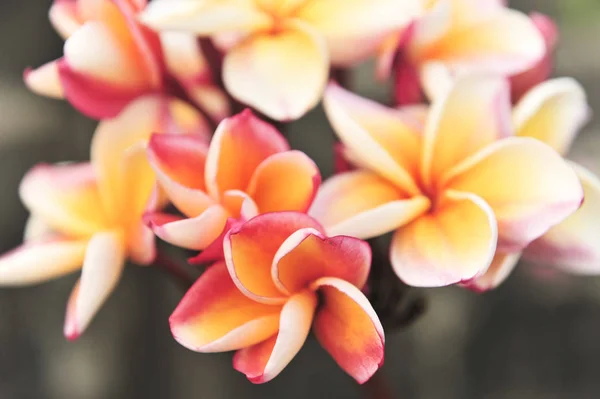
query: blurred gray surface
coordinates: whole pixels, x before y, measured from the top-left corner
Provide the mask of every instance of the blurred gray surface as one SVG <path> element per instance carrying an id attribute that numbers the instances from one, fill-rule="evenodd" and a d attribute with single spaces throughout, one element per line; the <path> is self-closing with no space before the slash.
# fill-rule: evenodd
<path id="1" fill-rule="evenodd" d="M 120 285 L 81 340 L 68 344 L 61 334 L 65 305 L 76 275 L 38 286 L 14 289 L 0 288 L 0 398 L 70 399 L 118 398 L 369 398 L 367 392 L 348 378 L 312 340 L 277 379 L 264 386 L 253 386 L 231 368 L 231 354 L 206 355 L 193 353 L 176 344 L 169 332 L 167 318 L 183 294 L 176 285 L 156 269 L 128 268 Z M 387 336 L 386 361 L 383 371 L 395 399 L 509 399 L 600 398 L 600 286 L 600 279 L 548 276 L 524 265 L 497 291 L 480 296 L 454 287 L 428 291 L 430 305 L 427 314 L 409 329 Z M 50 1 L 24 0 L 1 0 L 0 5 L 0 179 L 3 188 L 0 198 L 0 251 L 19 244 L 26 214 L 17 197 L 18 182 L 27 169 L 35 163 L 86 159 L 94 123 L 78 115 L 65 103 L 41 98 L 27 92 L 21 80 L 22 69 L 29 65 L 37 66 L 60 55 L 62 45 L 45 18 Z M 573 75 L 586 86 L 593 109 L 600 110 L 600 55 L 597 38 L 600 34 L 600 3 L 596 0 L 512 1 L 515 6 L 525 10 L 536 9 L 559 18 L 562 34 L 558 56 L 558 76 Z M 319 109 L 292 127 L 291 144 L 312 156 L 328 175 L 331 170 L 331 155 L 327 149 L 332 135 Z M 600 173 L 598 122 L 594 121 L 579 138 L 570 157 Z M 364 95 L 375 96 L 379 91 L 371 80 L 361 76 L 356 85 Z"/>

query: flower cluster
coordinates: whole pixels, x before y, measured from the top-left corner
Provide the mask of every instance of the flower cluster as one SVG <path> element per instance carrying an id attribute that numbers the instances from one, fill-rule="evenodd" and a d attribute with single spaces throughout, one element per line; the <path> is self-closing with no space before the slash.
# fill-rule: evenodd
<path id="1" fill-rule="evenodd" d="M 89 162 L 35 166 L 23 179 L 19 195 L 30 214 L 23 245 L 0 257 L 0 285 L 34 284 L 82 269 L 68 302 L 64 330 L 67 339 L 79 338 L 117 284 L 127 261 L 145 266 L 157 262 L 156 237 L 175 246 L 199 252 L 189 263 L 206 265 L 169 319 L 174 338 L 184 346 L 198 352 L 237 351 L 233 366 L 255 383 L 267 382 L 279 374 L 301 348 L 311 331 L 334 360 L 360 384 L 368 380 L 383 363 L 385 339 L 381 322 L 367 296 L 379 287 L 369 279 L 371 269 L 390 266 L 372 263 L 370 239 L 393 232 L 388 261 L 401 282 L 418 288 L 457 285 L 481 292 L 499 286 L 522 258 L 578 274 L 600 274 L 600 180 L 592 172 L 563 158 L 590 114 L 583 88 L 571 78 L 549 79 L 558 29 L 542 14 L 525 15 L 496 0 L 153 0 L 54 0 L 49 19 L 65 40 L 64 57 L 24 73 L 25 83 L 35 93 L 66 100 L 82 114 L 100 121 L 92 142 Z M 300 118 L 322 100 L 328 120 L 340 141 L 336 146 L 338 173 L 321 183 L 320 169 L 304 152 L 293 150 L 280 130 L 255 114 L 285 122 Z M 369 57 L 377 58 L 376 76 L 395 85 L 392 107 L 363 98 L 329 78 Z M 240 104 L 251 107 L 232 116 Z"/>

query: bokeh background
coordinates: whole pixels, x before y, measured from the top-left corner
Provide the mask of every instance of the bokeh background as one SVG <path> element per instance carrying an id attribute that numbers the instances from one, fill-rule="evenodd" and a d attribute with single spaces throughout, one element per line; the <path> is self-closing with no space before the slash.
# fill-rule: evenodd
<path id="1" fill-rule="evenodd" d="M 254 386 L 231 368 L 231 354 L 201 355 L 184 349 L 171 338 L 167 320 L 182 294 L 180 288 L 160 271 L 150 268 L 128 268 L 120 285 L 81 340 L 70 344 L 61 335 L 65 305 L 76 275 L 34 287 L 0 289 L 0 398 L 68 399 L 241 398 L 513 399 L 600 398 L 600 278 L 579 278 L 557 275 L 523 264 L 500 289 L 482 296 L 453 287 L 428 291 L 429 303 L 427 313 L 409 328 L 387 335 L 386 363 L 378 378 L 380 393 L 360 387 L 347 377 L 315 342 L 311 340 L 279 378 L 264 386 Z M 26 90 L 20 77 L 25 66 L 36 66 L 61 55 L 62 43 L 46 20 L 50 0 L 1 0 L 0 13 L 0 252 L 19 245 L 26 216 L 16 191 L 21 177 L 34 163 L 87 159 L 94 123 L 77 114 L 68 104 L 35 96 Z M 537 10 L 555 17 L 561 29 L 556 76 L 572 75 L 585 85 L 593 109 L 600 110 L 600 0 L 512 0 L 512 6 L 526 11 Z M 305 151 L 322 166 L 325 174 L 331 172 L 331 132 L 320 109 L 292 126 L 290 137 L 293 145 Z M 597 173 L 600 169 L 600 117 L 585 127 L 570 156 Z M 383 89 L 375 85 L 366 66 L 354 79 L 355 88 L 366 96 L 380 97 Z"/>

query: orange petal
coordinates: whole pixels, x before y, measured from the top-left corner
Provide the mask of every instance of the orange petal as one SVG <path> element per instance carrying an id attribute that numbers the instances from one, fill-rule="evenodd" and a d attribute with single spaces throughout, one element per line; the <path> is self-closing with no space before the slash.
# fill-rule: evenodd
<path id="1" fill-rule="evenodd" d="M 317 296 L 312 291 L 304 291 L 289 298 L 282 308 L 278 332 L 276 336 L 253 346 L 239 350 L 234 357 L 233 364 L 235 369 L 245 374 L 252 383 L 265 383 L 276 377 L 290 362 L 302 347 L 309 333 L 317 303 Z"/>
<path id="2" fill-rule="evenodd" d="M 221 200 L 221 205 L 229 212 L 229 216 L 237 220 L 244 221 L 248 220 L 258 215 L 259 211 L 257 206 L 253 199 L 246 193 L 240 190 L 228 190 L 223 193 Z"/>
<path id="3" fill-rule="evenodd" d="M 412 194 L 417 194 L 419 190 L 414 179 L 414 174 L 420 154 L 420 135 L 410 125 L 406 124 L 400 114 L 368 100 L 359 97 L 331 83 L 325 92 L 324 105 L 328 118 L 339 138 L 359 162 L 359 164 L 372 170 L 398 185 L 403 190 Z"/>
<path id="4" fill-rule="evenodd" d="M 29 90 L 39 95 L 45 96 L 58 99 L 64 99 L 64 91 L 60 80 L 57 60 L 48 63 L 36 69 L 27 69 L 24 74 L 24 80 Z"/>
<path id="5" fill-rule="evenodd" d="M 490 145 L 455 167 L 449 174 L 448 186 L 460 191 L 473 193 L 483 198 L 492 208 L 498 222 L 499 248 L 509 252 L 517 252 L 578 209 L 583 198 L 583 190 L 575 172 L 553 149 L 539 141 L 531 138 L 514 137 L 505 139 Z"/>
<path id="6" fill-rule="evenodd" d="M 406 283 L 413 286 L 425 286 L 429 287 L 444 286 L 470 280 L 485 273 L 491 263 L 496 249 L 497 237 L 497 227 L 493 211 L 485 201 L 475 195 L 462 192 L 447 191 L 438 206 L 428 214 L 420 217 L 410 224 L 399 229 L 394 235 L 391 247 L 391 261 L 396 274 Z"/>
<path id="7" fill-rule="evenodd" d="M 214 205 L 209 207 L 197 217 L 187 219 L 160 213 L 147 214 L 144 218 L 147 224 L 158 237 L 167 242 L 176 246 L 192 250 L 204 250 L 219 237 L 225 225 L 228 215 L 225 209 L 218 205 Z"/>
<path id="8" fill-rule="evenodd" d="M 178 342 L 189 349 L 200 352 L 223 352 L 243 348 L 260 342 L 277 332 L 281 307 L 261 304 L 253 301 L 242 294 L 233 283 L 224 264 L 216 263 L 205 271 L 192 287 L 187 292 L 169 319 L 172 334 Z"/>
<path id="9" fill-rule="evenodd" d="M 417 196 L 409 198 L 389 182 L 370 172 L 361 170 L 334 175 L 324 183 L 319 191 L 311 209 L 309 213 L 324 225 L 329 235 L 337 235 L 341 234 L 359 237 L 364 239 L 382 235 L 410 222 L 428 209 L 431 203 L 425 196 Z"/>
<path id="10" fill-rule="evenodd" d="M 127 236 L 127 255 L 132 262 L 138 265 L 147 266 L 153 263 L 157 254 L 154 232 L 146 226 L 142 219 L 137 222 L 131 226 L 130 226 L 126 234 Z"/>
<path id="11" fill-rule="evenodd" d="M 205 192 L 206 188 L 204 178 L 205 163 L 208 147 L 203 138 L 193 135 L 161 134 L 155 134 L 151 137 L 148 147 L 148 158 L 152 167 L 157 172 L 157 177 L 169 198 L 180 211 L 192 218 L 203 213 L 212 202 Z"/>
<path id="12" fill-rule="evenodd" d="M 173 0 L 156 0 L 151 2 L 141 15 L 141 21 L 154 29 L 163 31 L 168 30 L 185 31 L 204 36 L 221 32 L 242 31 L 249 31 L 267 28 L 272 24 L 271 18 L 254 4 L 254 0 L 235 0 L 205 1 Z"/>
<path id="13" fill-rule="evenodd" d="M 401 1 L 389 0 L 330 0 L 326 1 L 308 1 L 305 6 L 299 9 L 296 17 L 308 23 L 324 35 L 327 40 L 333 64 L 346 65 L 354 63 L 371 55 L 384 40 L 392 33 L 400 29 L 409 23 L 411 19 L 419 15 L 422 9 L 420 0 L 405 0 Z"/>
<path id="14" fill-rule="evenodd" d="M 77 2 L 75 1 L 54 0 L 49 12 L 49 19 L 54 28 L 63 39 L 67 39 L 69 37 L 81 26 L 82 22 L 78 15 Z"/>
<path id="15" fill-rule="evenodd" d="M 89 242 L 85 255 L 81 277 L 75 286 L 69 299 L 64 328 L 64 335 L 70 340 L 75 340 L 83 333 L 97 312 L 117 285 L 125 264 L 125 244 L 123 235 L 119 232 L 102 232 L 94 235 Z"/>
<path id="16" fill-rule="evenodd" d="M 576 81 L 570 78 L 561 78 L 547 81 L 533 88 L 517 104 L 514 111 L 514 122 L 519 136 L 533 137 L 546 143 L 563 155 L 568 152 L 575 137 L 581 128 L 589 119 L 591 114 L 583 87 Z"/>
<path id="17" fill-rule="evenodd" d="M 454 166 L 482 148 L 502 138 L 512 135 L 510 94 L 508 83 L 504 78 L 472 75 L 457 80 L 448 93 L 434 101 L 430 111 L 425 130 L 424 146 L 422 161 L 422 173 L 425 184 L 435 189 L 437 185 L 441 184 L 445 175 Z"/>
<path id="18" fill-rule="evenodd" d="M 276 128 L 258 118 L 248 109 L 239 114 L 223 120 L 217 129 L 211 143 L 207 156 L 205 173 L 207 190 L 214 198 L 219 198 L 220 194 L 228 190 L 246 190 L 252 176 L 259 165 L 270 156 L 276 153 L 289 150 L 289 146 L 286 140 Z"/>
<path id="19" fill-rule="evenodd" d="M 280 303 L 286 300 L 283 294 L 273 282 L 271 271 L 275 256 L 280 247 L 291 234 L 302 228 L 312 228 L 321 232 L 321 228 L 317 222 L 306 214 L 295 212 L 278 212 L 260 215 L 241 225 L 233 227 L 226 235 L 224 241 L 224 252 L 227 265 L 234 282 L 242 292 L 252 299 L 268 303 Z"/>
<path id="20" fill-rule="evenodd" d="M 0 286 L 13 285 L 22 285 L 35 284 L 68 274 L 81 268 L 87 244 L 87 240 L 76 241 L 63 239 L 50 238 L 37 240 L 23 245 L 0 256 Z"/>
<path id="21" fill-rule="evenodd" d="M 497 252 L 489 268 L 485 274 L 461 285 L 476 292 L 485 292 L 489 290 L 494 289 L 504 282 L 512 272 L 517 265 L 521 257 L 521 253 L 507 253 Z"/>
<path id="22" fill-rule="evenodd" d="M 223 77 L 226 89 L 234 98 L 250 106 L 271 118 L 285 121 L 297 119 L 315 106 L 320 100 L 329 74 L 329 62 L 327 48 L 321 37 L 309 27 L 297 23 L 285 26 L 275 32 L 254 35 L 241 42 L 226 54 L 223 66 Z"/>
<path id="23" fill-rule="evenodd" d="M 283 243 L 275 255 L 272 267 L 272 278 L 276 285 L 282 291 L 288 293 L 294 293 L 306 288 L 314 281 L 322 277 L 335 277 L 349 282 L 357 287 L 362 288 L 366 282 L 371 263 L 371 250 L 369 245 L 364 241 L 349 236 L 339 236 L 328 238 L 314 229 L 306 228 L 295 232 Z"/>
<path id="24" fill-rule="evenodd" d="M 321 278 L 313 284 L 313 288 L 317 289 L 321 299 L 320 307 L 315 317 L 314 324 L 314 332 L 319 342 L 323 347 L 334 359 L 340 367 L 361 384 L 365 382 L 383 365 L 385 340 L 383 328 L 374 310 L 368 300 L 360 290 L 348 282 L 335 278 Z"/>
<path id="25" fill-rule="evenodd" d="M 93 169 L 89 163 L 83 164 L 53 165 L 39 165 L 30 170 L 22 180 L 20 188 L 20 197 L 25 206 L 33 213 L 53 229 L 61 233 L 76 236 L 87 236 L 107 226 L 109 221 L 103 210 Z"/>
<path id="26" fill-rule="evenodd" d="M 321 181 L 321 176 L 317 166 L 305 153 L 298 151 L 288 151 L 270 156 L 258 166 L 249 183 L 248 192 L 257 204 L 260 213 L 283 211 L 297 211 L 304 212 L 308 209 L 314 198 Z"/>
<path id="27" fill-rule="evenodd" d="M 527 260 L 545 265 L 554 266 L 571 273 L 582 274 L 599 274 L 600 268 L 600 179 L 592 173 L 579 165 L 572 164 L 583 186 L 584 192 L 584 201 L 582 207 L 562 222 L 552 228 L 544 235 L 528 246 L 524 253 Z"/>
<path id="28" fill-rule="evenodd" d="M 105 207 L 118 219 L 124 194 L 119 191 L 122 186 L 122 161 L 123 155 L 130 147 L 147 142 L 153 133 L 168 131 L 172 133 L 196 133 L 204 131 L 202 127 L 206 123 L 198 113 L 190 105 L 178 100 L 157 96 L 147 96 L 138 99 L 126 107 L 119 116 L 113 119 L 101 121 L 92 140 L 91 157 L 98 178 Z"/>

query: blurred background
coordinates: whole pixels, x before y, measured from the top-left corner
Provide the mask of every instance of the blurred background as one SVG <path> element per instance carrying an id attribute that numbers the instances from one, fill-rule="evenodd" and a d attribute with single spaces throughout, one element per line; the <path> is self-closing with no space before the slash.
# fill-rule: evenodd
<path id="1" fill-rule="evenodd" d="M 504 285 L 494 292 L 479 295 L 453 287 L 428 291 L 429 305 L 425 315 L 407 329 L 387 334 L 386 363 L 377 380 L 387 393 L 361 388 L 345 375 L 315 342 L 311 340 L 283 373 L 268 385 L 254 386 L 231 368 L 231 354 L 204 355 L 188 351 L 173 341 L 166 321 L 183 294 L 179 287 L 165 275 L 156 269 L 129 267 L 116 291 L 80 340 L 70 344 L 63 338 L 62 329 L 66 301 L 77 276 L 72 276 L 35 287 L 0 289 L 0 399 L 25 398 L 48 399 L 143 398 L 288 398 L 509 399 L 600 398 L 600 278 L 579 278 L 556 275 L 522 264 Z M 62 54 L 62 43 L 46 19 L 50 0 L 1 0 L 0 5 L 0 205 L 0 253 L 20 244 L 26 213 L 18 199 L 17 188 L 22 175 L 35 163 L 87 159 L 94 123 L 77 114 L 67 103 L 42 98 L 27 92 L 21 78 L 24 67 L 40 65 Z M 593 110 L 600 110 L 600 0 L 512 0 L 512 6 L 526 11 L 537 10 L 557 19 L 561 33 L 557 56 L 556 76 L 571 75 L 585 84 Z M 293 126 L 289 137 L 294 147 L 304 150 L 322 166 L 325 176 L 331 172 L 331 154 L 326 143 L 332 136 L 322 112 L 318 109 Z M 570 156 L 598 174 L 600 170 L 600 118 L 585 127 Z M 368 64 L 355 78 L 355 88 L 364 95 L 378 97 L 383 90 L 372 82 Z"/>

